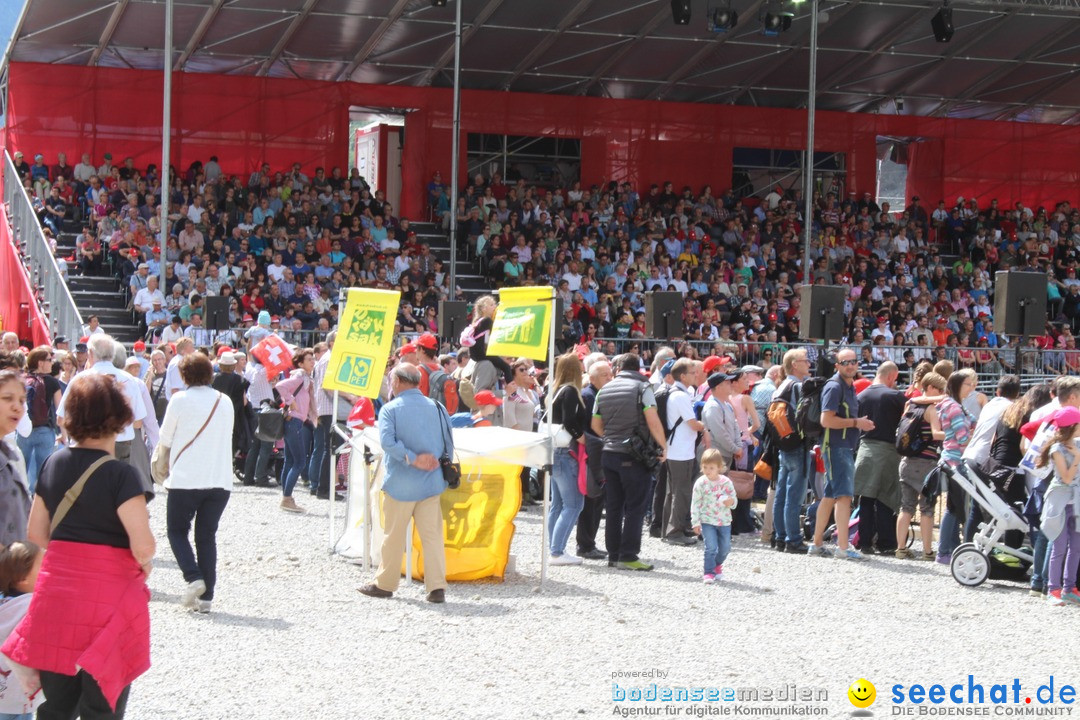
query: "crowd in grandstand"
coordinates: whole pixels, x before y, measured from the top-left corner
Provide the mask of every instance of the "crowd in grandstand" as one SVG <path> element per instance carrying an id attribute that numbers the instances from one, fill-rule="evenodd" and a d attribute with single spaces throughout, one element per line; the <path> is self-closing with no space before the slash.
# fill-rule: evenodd
<path id="1" fill-rule="evenodd" d="M 39 205 L 43 223 L 58 233 L 66 216 L 83 224 L 71 264 L 90 274 L 109 272 L 122 279 L 134 299 L 165 264 L 165 286 L 142 293 L 137 308 L 149 341 L 158 341 L 177 315 L 185 332 L 206 296 L 228 296 L 230 327 L 248 328 L 265 308 L 285 332 L 324 333 L 335 325 L 338 290 L 348 287 L 400 288 L 403 298 L 397 322 L 404 333 L 435 332 L 439 301 L 463 297 L 460 288 L 450 292 L 448 268 L 355 169 L 347 176 L 338 168 L 306 174 L 298 162 L 285 172 L 265 165 L 247 177 L 225 175 L 215 157 L 174 172 L 168 195 L 169 238 L 163 256 L 157 246 L 160 193 L 157 167 L 138 169 L 130 157 L 117 167 L 108 153 L 96 167 L 87 154 L 73 168 L 61 154 L 51 166 L 38 154 L 31 165 L 19 155 L 15 162 Z M 690 341 L 734 344 L 746 362 L 761 362 L 764 346 L 797 340 L 803 229 L 801 193 L 777 187 L 761 200 L 664 183 L 639 193 L 631 183 L 547 188 L 476 175 L 454 203 L 438 172 L 425 189 L 430 212 L 446 226 L 456 213 L 460 273 L 483 275 L 492 287 L 552 284 L 564 304 L 563 336 L 567 344 L 612 339 L 619 351 L 645 336 L 644 293 L 658 289 L 683 293 L 684 338 Z M 1019 338 L 1002 336 L 993 319 L 993 277 L 997 270 L 1036 269 L 1046 272 L 1050 311 L 1045 335 L 1030 339 L 1030 347 L 1053 352 L 1021 354 L 1034 370 L 1058 373 L 1080 369 L 1074 335 L 1080 321 L 1080 213 L 1064 200 L 1052 208 L 983 206 L 963 196 L 930 210 L 917 196 L 901 211 L 876 203 L 869 192 L 840 198 L 830 192 L 815 196 L 809 282 L 846 286 L 846 342 L 869 349 L 871 360 L 908 365 L 938 355 L 986 372 L 1016 370 Z"/>

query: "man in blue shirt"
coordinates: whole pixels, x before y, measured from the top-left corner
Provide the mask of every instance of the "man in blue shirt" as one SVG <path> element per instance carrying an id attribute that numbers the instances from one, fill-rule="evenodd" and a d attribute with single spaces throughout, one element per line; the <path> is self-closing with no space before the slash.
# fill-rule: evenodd
<path id="1" fill-rule="evenodd" d="M 446 487 L 438 458 L 444 455 L 454 456 L 453 441 L 446 409 L 419 392 L 420 370 L 410 363 L 400 363 L 391 370 L 392 399 L 379 412 L 378 425 L 386 466 L 382 492 L 385 537 L 382 544 L 380 565 L 374 582 L 359 588 L 360 593 L 377 598 L 390 598 L 398 586 L 409 521 L 414 522 L 423 547 L 425 584 L 429 603 L 445 602 L 446 574 L 443 526 L 440 496 Z"/>
<path id="2" fill-rule="evenodd" d="M 837 354 L 837 372 L 822 389 L 820 424 L 825 432 L 821 444 L 825 463 L 826 483 L 823 497 L 818 507 L 814 535 L 814 544 L 808 550 L 809 555 L 827 556 L 823 543 L 823 535 L 831 513 L 835 510 L 838 546 L 835 552 L 835 557 L 849 559 L 863 559 L 864 555 L 849 546 L 849 524 L 854 487 L 855 451 L 861 431 L 873 431 L 876 425 L 868 417 L 859 417 L 858 402 L 853 383 L 858 370 L 858 362 L 854 350 L 844 349 Z"/>

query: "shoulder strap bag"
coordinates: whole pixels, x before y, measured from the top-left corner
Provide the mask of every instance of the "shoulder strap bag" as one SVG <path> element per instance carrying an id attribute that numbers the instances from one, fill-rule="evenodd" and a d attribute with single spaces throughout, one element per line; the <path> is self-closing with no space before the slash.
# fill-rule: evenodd
<path id="1" fill-rule="evenodd" d="M 114 458 L 109 454 L 92 463 L 82 474 L 76 482 L 67 490 L 53 515 L 50 525 L 50 536 L 54 533 L 71 509 L 75 502 L 81 494 L 88 480 L 97 469 Z"/>
<path id="2" fill-rule="evenodd" d="M 155 448 L 151 462 L 151 474 L 155 483 L 162 484 L 167 478 L 171 470 L 170 454 L 171 448 L 159 442 Z M 185 451 L 191 447 L 195 441 L 199 438 L 214 416 L 222 398 L 222 394 L 218 392 L 217 397 L 209 415 L 192 439 L 177 453 L 177 462 Z"/>
<path id="3" fill-rule="evenodd" d="M 448 488 L 452 490 L 456 489 L 460 486 L 461 468 L 459 463 L 454 462 L 450 448 L 452 444 L 452 436 L 449 425 L 441 409 L 437 403 L 433 403 L 437 412 L 442 429 L 444 443 L 444 447 L 439 459 L 440 468 Z"/>

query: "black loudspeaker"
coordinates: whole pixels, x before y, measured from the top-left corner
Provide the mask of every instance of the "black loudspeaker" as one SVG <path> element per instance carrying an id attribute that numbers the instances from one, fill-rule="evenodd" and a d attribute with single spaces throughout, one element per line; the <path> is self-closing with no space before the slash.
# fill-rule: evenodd
<path id="1" fill-rule="evenodd" d="M 467 303 L 463 301 L 440 301 L 438 311 L 438 334 L 440 338 L 448 339 L 452 344 L 456 346 L 461 333 L 465 328 L 469 321 L 467 310 Z"/>
<path id="2" fill-rule="evenodd" d="M 671 0 L 671 5 L 673 21 L 677 25 L 689 25 L 691 18 L 691 0 Z"/>
<path id="3" fill-rule="evenodd" d="M 205 319 L 204 326 L 208 329 L 218 331 L 226 331 L 230 329 L 229 312 L 229 300 L 227 297 L 213 296 L 206 296 L 204 304 Z"/>
<path id="4" fill-rule="evenodd" d="M 683 338 L 684 334 L 682 315 L 683 295 L 678 292 L 663 292 L 654 291 L 645 293 L 646 331 L 649 337 L 657 339 Z"/>
<path id="5" fill-rule="evenodd" d="M 800 287 L 800 309 L 799 322 L 801 340 L 823 340 L 837 342 L 844 336 L 844 308 L 845 288 L 841 286 L 812 285 Z"/>
<path id="6" fill-rule="evenodd" d="M 1012 336 L 1027 335 L 1031 336 L 1043 334 L 1047 319 L 1047 275 L 1041 272 L 1001 271 L 995 274 L 994 328 L 996 332 Z"/>
<path id="7" fill-rule="evenodd" d="M 942 7 L 931 19 L 932 30 L 936 41 L 942 43 L 946 43 L 950 41 L 954 33 L 954 28 L 952 20 L 952 9 L 948 7 Z"/>

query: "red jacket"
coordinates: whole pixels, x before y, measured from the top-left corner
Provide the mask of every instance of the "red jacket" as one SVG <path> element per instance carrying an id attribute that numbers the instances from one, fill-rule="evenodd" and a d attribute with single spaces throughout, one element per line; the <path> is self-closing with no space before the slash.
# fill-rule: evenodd
<path id="1" fill-rule="evenodd" d="M 48 545 L 28 613 L 0 648 L 5 656 L 22 666 L 73 676 L 82 668 L 95 679 L 113 710 L 121 691 L 150 668 L 150 621 L 148 605 L 150 594 L 141 569 L 129 549 L 94 544 L 54 541 Z"/>

